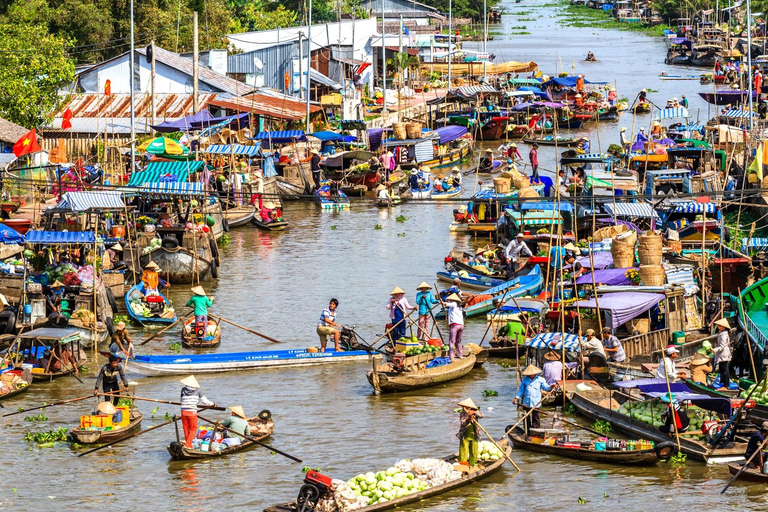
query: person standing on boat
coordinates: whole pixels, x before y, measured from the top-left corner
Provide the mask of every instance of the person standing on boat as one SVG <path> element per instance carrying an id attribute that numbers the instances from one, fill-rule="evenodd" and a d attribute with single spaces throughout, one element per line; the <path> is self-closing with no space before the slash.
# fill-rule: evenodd
<path id="1" fill-rule="evenodd" d="M 315 189 L 320 189 L 321 174 L 321 170 L 320 166 L 321 158 L 317 150 L 313 148 L 310 152 L 311 156 L 310 161 L 310 166 L 315 187 Z"/>
<path id="2" fill-rule="evenodd" d="M 617 93 L 615 88 L 611 88 L 608 93 L 607 97 L 608 101 L 611 106 L 614 106 L 615 101 L 617 94 Z"/>
<path id="3" fill-rule="evenodd" d="M 405 297 L 405 291 L 396 286 L 390 294 L 390 298 L 386 306 L 389 311 L 390 324 L 392 325 L 390 337 L 394 340 L 396 340 L 405 337 L 407 324 L 405 317 L 407 310 L 416 310 L 417 308 L 410 305 Z"/>
<path id="4" fill-rule="evenodd" d="M 222 426 L 237 432 L 237 434 L 227 431 L 224 434 L 224 444 L 227 446 L 235 446 L 241 444 L 243 437 L 241 436 L 250 436 L 251 434 L 248 422 L 242 406 L 234 406 L 228 408 L 232 413 L 228 418 L 221 422 Z"/>
<path id="5" fill-rule="evenodd" d="M 412 170 L 408 179 L 409 188 L 416 191 L 420 191 L 421 187 L 419 181 L 419 170 Z"/>
<path id="6" fill-rule="evenodd" d="M 461 289 L 461 281 L 458 277 L 454 278 L 452 286 L 446 289 L 439 292 L 440 298 L 442 301 L 447 300 L 447 297 L 453 294 L 457 295 L 463 302 L 463 295 Z"/>
<path id="7" fill-rule="evenodd" d="M 321 313 L 320 321 L 317 327 L 316 331 L 320 338 L 321 346 L 321 352 L 325 352 L 327 343 L 327 337 L 332 335 L 335 345 L 335 351 L 340 351 L 339 342 L 340 335 L 339 324 L 336 323 L 336 310 L 339 304 L 337 299 L 332 298 L 329 303 L 328 307 Z"/>
<path id="8" fill-rule="evenodd" d="M 538 169 L 539 165 L 538 154 L 538 147 L 539 147 L 537 143 L 533 143 L 532 148 L 529 153 L 529 160 L 531 165 L 532 171 L 531 176 L 535 183 L 539 183 L 539 176 Z"/>
<path id="9" fill-rule="evenodd" d="M 532 411 L 525 420 L 526 432 L 532 428 L 540 428 L 540 421 L 538 412 L 542 399 L 542 391 L 550 391 L 551 387 L 541 375 L 542 371 L 531 363 L 522 373 L 523 377 L 515 397 L 512 404 L 521 404 L 526 413 Z"/>
<path id="10" fill-rule="evenodd" d="M 132 340 L 127 331 L 125 322 L 121 322 L 116 325 L 110 346 L 109 347 L 110 353 L 119 357 L 119 352 L 122 352 L 127 359 L 133 357 L 133 347 Z"/>
<path id="11" fill-rule="evenodd" d="M 454 166 L 451 170 L 450 179 L 451 177 L 451 183 L 454 188 L 460 188 L 462 184 L 462 178 L 460 170 L 458 167 Z"/>
<path id="12" fill-rule="evenodd" d="M 518 149 L 517 145 L 514 143 L 510 143 L 505 154 L 508 159 L 518 160 L 522 160 L 522 156 Z"/>
<path id="13" fill-rule="evenodd" d="M 668 346 L 665 350 L 662 358 L 657 368 L 656 374 L 656 378 L 668 380 L 670 382 L 675 382 L 678 378 L 683 380 L 686 376 L 685 372 L 677 372 L 674 360 L 676 359 L 679 353 L 677 349 L 673 346 Z"/>
<path id="14" fill-rule="evenodd" d="M 158 295 L 165 288 L 169 288 L 170 284 L 161 278 L 158 272 L 162 269 L 153 261 L 149 261 L 151 262 L 145 267 L 141 278 L 142 284 L 139 291 L 143 293 L 145 296 Z"/>
<path id="15" fill-rule="evenodd" d="M 627 129 L 626 127 L 622 127 L 620 133 L 620 140 L 621 146 L 624 152 L 627 152 L 631 143 L 627 137 L 626 134 Z"/>
<path id="16" fill-rule="evenodd" d="M 193 375 L 180 380 L 184 386 L 181 390 L 180 394 L 181 412 L 181 418 L 185 440 L 184 447 L 192 449 L 192 441 L 197 437 L 198 422 L 197 412 L 199 403 L 200 405 L 216 407 L 216 404 L 205 397 L 200 390 L 200 386 L 197 380 Z"/>
<path id="17" fill-rule="evenodd" d="M 419 334 L 418 336 L 420 340 L 424 341 L 430 339 L 430 326 L 431 310 L 434 305 L 439 304 L 432 293 L 430 285 L 423 281 L 417 288 L 416 301 L 419 316 L 418 321 Z"/>
<path id="18" fill-rule="evenodd" d="M 758 429 L 754 431 L 749 440 L 746 450 L 744 454 L 745 460 L 749 460 L 762 445 L 768 432 L 768 421 L 764 421 Z M 761 449 L 753 459 L 750 462 L 747 467 L 748 469 L 763 468 L 765 461 L 765 452 Z"/>
<path id="19" fill-rule="evenodd" d="M 484 418 L 470 397 L 457 404 L 462 407 L 460 414 L 460 428 L 457 437 L 460 441 L 458 464 L 462 466 L 468 466 L 470 471 L 477 464 L 479 453 L 479 446 L 477 428 L 475 422 L 477 418 Z"/>
<path id="20" fill-rule="evenodd" d="M 123 365 L 119 363 L 120 358 L 114 355 L 110 355 L 108 363 L 102 366 L 95 383 L 94 396 L 98 396 L 99 392 L 99 387 L 102 387 L 103 393 L 112 393 L 116 395 L 120 390 L 119 381 L 121 381 L 124 389 L 128 389 L 128 382 L 125 375 Z M 111 401 L 116 406 L 119 401 L 119 397 L 115 396 L 107 396 L 104 400 Z"/>
<path id="21" fill-rule="evenodd" d="M 646 89 L 642 89 L 639 94 L 638 97 L 638 103 L 646 103 L 647 101 L 647 91 Z"/>
<path id="22" fill-rule="evenodd" d="M 455 358 L 462 359 L 463 357 L 462 339 L 464 328 L 464 319 L 461 304 L 462 299 L 454 293 L 448 296 L 443 304 L 447 308 L 447 312 L 446 316 L 449 324 L 449 358 L 452 362 Z"/>
<path id="23" fill-rule="evenodd" d="M 608 356 L 608 360 L 611 362 L 624 362 L 626 358 L 622 344 L 617 337 L 611 334 L 611 328 L 606 326 L 602 329 L 603 345 L 605 352 Z"/>
<path id="24" fill-rule="evenodd" d="M 730 362 L 732 358 L 729 333 L 730 329 L 730 325 L 726 319 L 722 318 L 715 322 L 718 332 L 717 343 L 714 349 L 716 360 L 716 364 L 720 377 L 721 388 L 718 390 L 728 390 L 730 385 Z"/>
<path id="25" fill-rule="evenodd" d="M 204 289 L 200 286 L 196 286 L 191 289 L 193 295 L 186 304 L 187 307 L 194 307 L 195 324 L 204 326 L 207 330 L 208 322 L 208 307 L 212 307 L 214 298 L 208 298 Z"/>
<path id="26" fill-rule="evenodd" d="M 585 86 L 584 75 L 579 75 L 576 80 L 576 89 L 577 93 L 581 93 L 585 91 Z"/>
<path id="27" fill-rule="evenodd" d="M 520 231 L 514 239 L 509 242 L 504 251 L 504 257 L 507 265 L 508 279 L 514 278 L 518 270 L 518 259 L 521 255 L 524 257 L 533 257 L 532 252 L 524 241 L 524 234 Z"/>

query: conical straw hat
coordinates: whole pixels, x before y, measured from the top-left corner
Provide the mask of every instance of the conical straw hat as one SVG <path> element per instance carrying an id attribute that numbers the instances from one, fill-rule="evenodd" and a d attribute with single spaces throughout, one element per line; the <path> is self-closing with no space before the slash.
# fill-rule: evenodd
<path id="1" fill-rule="evenodd" d="M 399 287 L 397 285 L 390 294 L 391 295 L 401 294 L 405 294 L 406 292 Z"/>
<path id="2" fill-rule="evenodd" d="M 431 289 L 431 286 L 425 282 L 422 282 L 418 287 L 417 285 L 417 289 Z"/>
<path id="3" fill-rule="evenodd" d="M 196 286 L 192 288 L 191 289 L 192 293 L 202 296 L 206 296 L 206 293 L 204 289 L 200 286 Z"/>
<path id="4" fill-rule="evenodd" d="M 233 412 L 236 415 L 244 419 L 246 419 L 246 417 L 243 409 L 242 406 L 232 406 L 234 407 L 229 407 L 229 410 Z"/>
<path id="5" fill-rule="evenodd" d="M 118 243 L 111 247 L 112 250 L 117 251 L 123 251 L 123 250 L 122 246 Z"/>
<path id="6" fill-rule="evenodd" d="M 450 301 L 462 302 L 461 301 L 461 299 L 457 294 L 453 293 L 449 295 L 445 300 Z"/>
<path id="7" fill-rule="evenodd" d="M 470 397 L 457 404 L 460 406 L 475 410 L 478 410 L 478 408 Z"/>
<path id="8" fill-rule="evenodd" d="M 154 261 L 150 261 L 150 263 L 145 266 L 145 269 L 149 269 L 151 270 L 158 271 L 161 269 L 160 268 Z"/>
<path id="9" fill-rule="evenodd" d="M 194 376 L 190 376 L 180 380 L 180 382 L 186 386 L 193 388 L 200 388 L 200 386 L 197 380 Z"/>
<path id="10" fill-rule="evenodd" d="M 538 367 L 532 364 L 531 364 L 523 371 L 522 375 L 525 376 L 532 376 L 537 375 L 542 372 L 541 371 Z"/>
<path id="11" fill-rule="evenodd" d="M 730 329 L 730 325 L 726 319 L 723 318 L 718 320 L 715 323 L 715 325 L 721 326 L 727 329 Z"/>
<path id="12" fill-rule="evenodd" d="M 101 413 L 105 415 L 111 415 L 116 414 L 117 410 L 113 404 L 109 401 L 103 401 L 97 406 L 97 410 Z"/>

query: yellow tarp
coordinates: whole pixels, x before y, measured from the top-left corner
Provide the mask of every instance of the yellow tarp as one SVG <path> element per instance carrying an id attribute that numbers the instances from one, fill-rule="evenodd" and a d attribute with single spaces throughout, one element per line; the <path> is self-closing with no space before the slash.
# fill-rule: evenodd
<path id="1" fill-rule="evenodd" d="M 486 74 L 497 75 L 506 73 L 523 72 L 527 72 L 537 70 L 539 66 L 534 62 L 524 62 L 510 61 L 498 64 L 490 63 L 486 63 Z M 457 75 L 473 75 L 483 72 L 483 62 L 471 62 L 467 63 L 451 63 L 451 73 Z M 432 70 L 438 73 L 447 74 L 448 70 L 448 63 L 422 63 L 422 69 L 427 70 Z"/>

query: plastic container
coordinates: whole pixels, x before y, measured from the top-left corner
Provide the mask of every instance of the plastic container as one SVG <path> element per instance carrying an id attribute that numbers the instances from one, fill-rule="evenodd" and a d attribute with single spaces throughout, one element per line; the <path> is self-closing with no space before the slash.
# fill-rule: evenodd
<path id="1" fill-rule="evenodd" d="M 207 452 L 208 452 L 210 448 L 210 444 L 207 440 L 202 442 L 200 447 L 200 451 Z"/>
<path id="2" fill-rule="evenodd" d="M 686 336 L 684 331 L 674 331 L 672 334 L 672 340 L 674 345 L 684 345 Z"/>
<path id="3" fill-rule="evenodd" d="M 606 451 L 606 444 L 605 442 L 597 441 L 595 443 L 595 451 Z"/>

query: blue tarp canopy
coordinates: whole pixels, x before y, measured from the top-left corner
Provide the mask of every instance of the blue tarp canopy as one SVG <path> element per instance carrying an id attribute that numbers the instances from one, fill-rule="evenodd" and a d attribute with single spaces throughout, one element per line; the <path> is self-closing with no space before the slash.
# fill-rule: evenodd
<path id="1" fill-rule="evenodd" d="M 686 384 L 679 382 L 669 382 L 669 389 L 672 393 L 677 401 L 687 400 L 702 408 L 720 413 L 729 416 L 733 413 L 730 399 L 723 397 L 714 397 L 693 392 Z M 666 379 L 653 378 L 651 379 L 642 379 L 626 381 L 618 381 L 613 383 L 616 387 L 628 389 L 632 388 L 636 388 L 646 395 L 653 398 L 658 398 L 667 394 L 668 392 Z"/>
<path id="2" fill-rule="evenodd" d="M 538 210 L 547 211 L 558 210 L 573 213 L 573 204 L 566 202 L 562 202 L 558 205 L 552 201 L 526 201 L 519 203 L 519 208 L 521 211 L 532 210 Z"/>
<path id="3" fill-rule="evenodd" d="M 462 126 L 458 126 L 450 125 L 451 126 L 438 127 L 433 131 L 440 137 L 440 144 L 446 144 L 451 142 L 465 135 L 468 131 L 466 127 Z"/>
<path id="4" fill-rule="evenodd" d="M 580 352 L 579 336 L 568 333 L 552 332 L 547 333 L 539 334 L 527 341 L 526 340 L 525 346 L 538 349 L 544 349 L 548 348 L 554 350 L 562 350 L 564 342 L 566 351 Z"/>
<path id="5" fill-rule="evenodd" d="M 25 242 L 25 237 L 19 233 L 15 230 L 3 224 L 0 224 L 0 244 L 16 244 Z"/>
<path id="6" fill-rule="evenodd" d="M 610 311 L 611 325 L 614 329 L 646 312 L 661 301 L 665 299 L 665 295 L 661 294 L 638 292 L 616 292 L 602 295 L 597 300 L 593 298 L 589 300 L 577 302 L 576 305 L 581 308 L 589 308 L 594 309 L 598 308 L 598 301 L 600 311 Z"/>
<path id="7" fill-rule="evenodd" d="M 202 109 L 200 112 L 174 121 L 166 121 L 160 124 L 151 126 L 154 130 L 162 133 L 185 132 L 198 131 L 223 123 L 222 128 L 233 123 L 240 127 L 245 127 L 249 126 L 249 113 L 244 113 L 232 116 L 217 117 L 213 117 L 208 109 Z"/>
<path id="8" fill-rule="evenodd" d="M 717 213 L 717 207 L 715 203 L 704 203 L 687 202 L 683 203 L 677 203 L 671 211 L 671 213 L 679 213 L 702 214 L 706 213 L 713 214 Z"/>
<path id="9" fill-rule="evenodd" d="M 654 120 L 675 119 L 684 119 L 690 117 L 688 109 L 683 107 L 677 107 L 673 108 L 666 108 L 657 110 L 654 116 Z"/>
<path id="10" fill-rule="evenodd" d="M 318 139 L 325 142 L 331 141 L 344 140 L 346 136 L 342 135 L 342 134 L 330 131 L 321 131 L 319 132 L 315 132 L 307 135 Z M 356 137 L 352 137 L 353 141 Z"/>
<path id="11" fill-rule="evenodd" d="M 45 213 L 53 213 L 66 212 L 79 213 L 97 210 L 124 210 L 126 206 L 121 197 L 120 191 L 109 191 L 87 192 L 79 191 L 81 192 L 68 192 L 64 194 L 61 201 L 56 205 L 50 208 L 46 209 Z"/>
<path id="12" fill-rule="evenodd" d="M 546 98 L 547 94 L 540 89 L 542 88 L 535 86 L 523 86 L 518 88 L 519 91 L 528 92 L 532 93 L 539 97 Z"/>
<path id="13" fill-rule="evenodd" d="M 141 186 L 142 194 L 146 194 L 162 196 L 203 196 L 206 192 L 202 183 L 194 182 L 157 182 L 153 183 L 143 183 Z"/>
<path id="14" fill-rule="evenodd" d="M 565 77 L 558 77 L 552 78 L 548 81 L 543 83 L 542 86 L 543 88 L 550 87 L 554 85 L 573 88 L 576 87 L 578 76 L 569 76 Z M 594 84 L 599 85 L 606 84 L 609 82 L 603 82 L 589 81 L 584 78 L 584 84 Z"/>
<path id="15" fill-rule="evenodd" d="M 307 140 L 303 131 L 299 130 L 284 130 L 282 131 L 259 132 L 252 138 L 258 140 L 267 140 L 273 143 L 279 143 L 302 142 Z"/>
<path id="16" fill-rule="evenodd" d="M 82 231 L 84 232 L 72 231 L 67 232 L 61 231 L 35 231 L 26 232 L 26 241 L 29 243 L 52 244 L 70 244 L 95 243 L 95 234 L 91 231 Z"/>
<path id="17" fill-rule="evenodd" d="M 614 205 L 610 203 L 604 205 L 605 211 L 610 215 L 614 217 L 647 218 L 654 218 L 659 219 L 658 215 L 650 204 L 646 203 L 622 203 L 618 202 Z"/>
<path id="18" fill-rule="evenodd" d="M 191 160 L 189 161 L 167 162 L 150 162 L 144 171 L 132 173 L 127 186 L 132 187 L 138 186 L 142 183 L 151 183 L 164 181 L 173 182 L 183 182 L 187 181 L 189 173 L 196 172 L 206 164 L 201 160 L 197 161 Z"/>
<path id="19" fill-rule="evenodd" d="M 206 148 L 205 153 L 210 154 L 233 155 L 244 155 L 253 157 L 261 155 L 261 143 L 259 141 L 254 145 L 247 145 L 233 144 L 235 145 L 221 144 L 211 145 Z"/>

